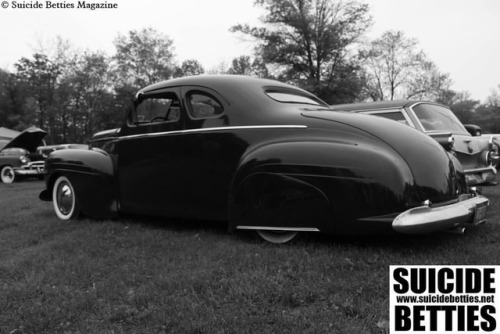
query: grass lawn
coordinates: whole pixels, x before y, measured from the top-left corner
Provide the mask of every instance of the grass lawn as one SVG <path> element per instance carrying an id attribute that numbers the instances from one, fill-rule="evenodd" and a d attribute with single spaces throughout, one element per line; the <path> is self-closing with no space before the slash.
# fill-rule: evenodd
<path id="1" fill-rule="evenodd" d="M 38 195 L 45 185 L 40 181 L 26 181 L 8 185 L 0 183 L 0 333 L 285 333 L 387 333 L 389 306 L 389 265 L 394 264 L 500 264 L 500 186 L 482 189 L 491 202 L 488 224 L 468 230 L 464 236 L 444 233 L 421 236 L 403 236 L 360 238 L 327 237 L 317 234 L 305 235 L 290 244 L 274 245 L 263 242 L 251 232 L 229 234 L 225 226 L 212 223 L 174 220 L 126 219 L 97 221 L 88 219 L 66 222 L 58 220 L 52 210 L 52 203 L 39 201 Z"/>

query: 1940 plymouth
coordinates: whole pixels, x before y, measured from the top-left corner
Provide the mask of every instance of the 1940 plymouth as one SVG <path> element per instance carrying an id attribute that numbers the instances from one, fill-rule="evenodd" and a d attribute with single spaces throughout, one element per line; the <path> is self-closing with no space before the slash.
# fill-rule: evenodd
<path id="1" fill-rule="evenodd" d="M 290 240 L 300 231 L 318 231 L 329 234 L 390 233 L 422 233 L 444 230 L 460 230 L 485 221 L 488 201 L 485 197 L 468 192 L 460 163 L 434 140 L 420 132 L 395 122 L 366 115 L 331 111 L 327 104 L 308 92 L 280 82 L 241 76 L 195 76 L 170 80 L 149 86 L 138 92 L 122 127 L 94 134 L 88 150 L 62 150 L 51 153 L 46 161 L 46 188 L 40 195 L 41 199 L 51 201 L 58 218 L 65 220 L 77 217 L 79 213 L 98 218 L 113 218 L 122 213 L 228 221 L 229 229 L 255 230 L 266 240 L 278 243 Z"/>

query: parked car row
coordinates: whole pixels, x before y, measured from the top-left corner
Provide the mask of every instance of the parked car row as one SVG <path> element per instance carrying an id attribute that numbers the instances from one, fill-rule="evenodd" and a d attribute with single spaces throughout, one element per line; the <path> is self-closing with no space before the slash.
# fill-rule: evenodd
<path id="1" fill-rule="evenodd" d="M 41 176 L 44 168 L 44 161 L 42 157 L 36 153 L 36 148 L 40 145 L 47 132 L 35 127 L 30 127 L 12 139 L 10 140 L 0 140 L 0 180 L 4 183 L 12 183 L 18 176 Z"/>
<path id="2" fill-rule="evenodd" d="M 493 141 L 477 142 L 465 132 L 465 128 L 440 105 L 412 102 L 380 106 L 330 106 L 309 92 L 280 82 L 249 77 L 220 75 L 179 78 L 145 87 L 138 92 L 122 126 L 94 134 L 88 149 L 56 150 L 45 161 L 45 188 L 40 195 L 41 200 L 52 201 L 55 213 L 62 220 L 74 219 L 80 215 L 98 218 L 111 218 L 126 214 L 136 214 L 226 221 L 230 230 L 255 230 L 263 239 L 277 243 L 289 241 L 299 232 L 320 232 L 328 234 L 395 233 L 410 234 L 449 230 L 458 231 L 485 222 L 489 201 L 469 186 L 482 181 L 491 181 L 489 173 L 494 174 L 499 151 Z M 389 109 L 397 122 L 381 117 Z M 445 123 L 452 124 L 454 128 L 446 128 Z M 469 177 L 479 173 L 481 178 Z"/>
<path id="3" fill-rule="evenodd" d="M 20 177 L 43 177 L 45 160 L 52 151 L 63 149 L 87 149 L 89 145 L 77 144 L 43 145 L 43 139 L 46 135 L 45 131 L 35 127 L 31 127 L 18 134 L 13 131 L 15 138 L 7 139 L 0 139 L 0 181 L 3 183 L 11 183 Z"/>
<path id="4" fill-rule="evenodd" d="M 464 168 L 467 184 L 471 186 L 489 183 L 495 183 L 497 168 L 500 159 L 499 152 L 499 143 L 493 135 L 481 135 L 481 129 L 474 125 L 464 126 L 448 107 L 436 103 L 404 100 L 405 101 L 391 101 L 338 105 L 332 106 L 334 110 L 348 111 L 378 116 L 394 120 L 418 130 L 435 139 L 447 149 L 453 151 Z"/>

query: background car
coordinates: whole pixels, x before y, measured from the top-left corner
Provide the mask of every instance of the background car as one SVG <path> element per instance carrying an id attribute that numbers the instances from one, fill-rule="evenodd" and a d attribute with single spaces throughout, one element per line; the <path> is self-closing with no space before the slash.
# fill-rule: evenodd
<path id="1" fill-rule="evenodd" d="M 434 138 L 446 148 L 453 149 L 458 159 L 464 167 L 467 183 L 470 186 L 481 184 L 496 184 L 496 167 L 500 161 L 498 143 L 493 136 L 481 136 L 480 128 L 473 125 L 464 126 L 448 107 L 436 103 L 419 101 L 405 100 L 401 101 L 389 101 L 336 105 L 332 106 L 333 109 L 374 115 L 394 120 L 418 130 Z"/>
<path id="2" fill-rule="evenodd" d="M 40 145 L 47 132 L 35 127 L 30 127 L 9 141 L 4 140 L 0 142 L 0 180 L 4 183 L 10 183 L 14 182 L 17 176 L 41 176 L 44 169 L 44 159 L 40 155 L 36 154 L 36 148 Z"/>
<path id="3" fill-rule="evenodd" d="M 38 155 L 39 155 L 45 158 L 44 159 L 48 157 L 48 155 L 54 151 L 58 150 L 67 149 L 88 149 L 88 145 L 86 144 L 59 144 L 57 145 L 46 145 L 37 147 L 36 151 Z"/>
<path id="4" fill-rule="evenodd" d="M 404 125 L 366 115 L 332 111 L 327 104 L 308 92 L 280 82 L 241 76 L 195 76 L 171 80 L 149 86 L 139 91 L 122 127 L 97 133 L 92 139 L 88 150 L 63 150 L 52 152 L 46 161 L 46 189 L 39 194 L 42 200 L 52 201 L 56 215 L 63 220 L 75 219 L 80 213 L 97 218 L 117 217 L 121 214 L 136 214 L 227 221 L 230 230 L 256 230 L 263 239 L 273 242 L 285 242 L 292 239 L 297 233 L 318 231 L 330 234 L 398 233 L 423 233 L 441 230 L 462 229 L 485 221 L 488 200 L 482 196 L 468 192 L 460 163 L 431 138 Z"/>

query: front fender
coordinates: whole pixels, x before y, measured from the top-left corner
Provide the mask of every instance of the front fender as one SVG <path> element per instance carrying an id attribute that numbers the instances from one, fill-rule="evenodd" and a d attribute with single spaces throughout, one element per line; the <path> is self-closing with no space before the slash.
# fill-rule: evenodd
<path id="1" fill-rule="evenodd" d="M 83 213 L 91 217 L 98 218 L 112 218 L 118 215 L 118 199 L 115 183 L 115 168 L 114 157 L 99 149 L 82 150 L 78 149 L 68 149 L 56 151 L 50 154 L 46 161 L 46 181 L 47 189 L 39 195 L 41 199 L 51 200 L 51 196 L 56 179 L 60 176 L 66 176 L 72 183 L 75 190 L 77 203 Z"/>

